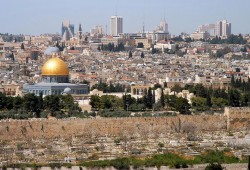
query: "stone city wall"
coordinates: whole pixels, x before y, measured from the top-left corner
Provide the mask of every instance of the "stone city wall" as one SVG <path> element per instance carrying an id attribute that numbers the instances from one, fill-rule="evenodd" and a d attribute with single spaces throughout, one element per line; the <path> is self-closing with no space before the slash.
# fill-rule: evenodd
<path id="1" fill-rule="evenodd" d="M 108 118 L 86 119 L 42 119 L 20 120 L 0 120 L 0 140 L 7 140 L 32 139 L 45 138 L 49 139 L 54 138 L 69 138 L 73 136 L 91 137 L 114 136 L 133 136 L 146 137 L 150 135 L 158 135 L 178 132 L 193 131 L 195 130 L 200 131 L 240 130 L 246 130 L 250 129 L 250 108 L 225 108 L 225 115 L 201 115 L 187 116 L 183 115 L 164 117 L 140 117 L 118 118 Z"/>
<path id="2" fill-rule="evenodd" d="M 224 112 L 224 116 L 228 117 L 227 118 L 227 129 L 230 130 L 238 129 L 239 130 L 249 130 L 250 128 L 250 107 L 226 107 Z"/>
<path id="3" fill-rule="evenodd" d="M 224 114 L 226 116 L 232 116 L 230 117 L 234 116 L 238 116 L 240 115 L 243 116 L 250 115 L 250 107 L 225 107 Z"/>
<path id="4" fill-rule="evenodd" d="M 0 120 L 0 140 L 18 140 L 45 138 L 49 139 L 54 138 L 69 138 L 73 136 L 85 137 L 118 136 L 133 136 L 146 137 L 150 135 L 158 135 L 178 132 L 199 130 L 200 131 L 209 131 L 226 130 L 227 126 L 227 120 L 225 116 L 182 116 L 163 117 L 149 117 L 127 118 L 109 118 L 87 119 L 63 119 L 59 120 L 55 119 L 51 120 L 45 119 L 19 120 Z"/>

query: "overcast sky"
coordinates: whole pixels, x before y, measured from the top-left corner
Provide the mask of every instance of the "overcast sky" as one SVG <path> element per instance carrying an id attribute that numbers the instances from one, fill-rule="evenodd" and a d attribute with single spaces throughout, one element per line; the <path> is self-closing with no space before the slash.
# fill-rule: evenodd
<path id="1" fill-rule="evenodd" d="M 199 25 L 210 23 L 215 23 L 216 20 L 226 19 L 232 23 L 232 33 L 236 34 L 241 33 L 245 34 L 250 32 L 250 11 L 250 0 L 122 0 L 39 0 L 2 0 L 0 4 L 0 33 L 27 34 L 39 35 L 45 33 L 61 33 L 62 20 L 69 19 L 75 26 L 77 29 L 80 22 L 84 32 L 89 32 L 91 28 L 98 24 L 103 25 L 104 31 L 107 24 L 109 34 L 110 16 L 116 14 L 122 16 L 124 21 L 124 32 L 138 32 L 142 30 L 143 21 L 145 24 L 145 30 L 150 31 L 155 28 L 164 17 L 169 25 L 169 30 L 171 34 L 177 35 L 183 32 L 191 33 L 196 30 Z"/>

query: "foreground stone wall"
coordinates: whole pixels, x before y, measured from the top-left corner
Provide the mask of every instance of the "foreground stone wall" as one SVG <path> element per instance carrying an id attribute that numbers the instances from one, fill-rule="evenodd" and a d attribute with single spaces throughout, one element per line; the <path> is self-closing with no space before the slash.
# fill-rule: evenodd
<path id="1" fill-rule="evenodd" d="M 250 128 L 250 107 L 226 107 L 224 112 L 224 116 L 228 117 L 227 118 L 227 129 L 230 130 L 249 130 Z"/>
<path id="2" fill-rule="evenodd" d="M 22 120 L 2 120 L 0 123 L 0 140 L 23 140 L 27 139 L 48 138 L 46 139 L 55 138 L 69 138 L 73 136 L 95 137 L 106 136 L 112 137 L 113 136 L 133 136 L 146 137 L 150 135 L 158 135 L 170 133 L 190 131 L 207 131 L 226 130 L 227 126 L 227 117 L 223 116 L 175 116 L 171 117 L 156 117 L 152 118 L 148 117 L 138 118 L 110 118 L 88 119 L 64 119 L 58 120 L 56 119 L 52 120 L 44 119 Z M 248 122 L 247 118 L 246 122 Z"/>
<path id="3" fill-rule="evenodd" d="M 20 120 L 0 120 L 0 140 L 19 140 L 32 139 L 45 138 L 49 139 L 54 138 L 69 138 L 73 136 L 94 137 L 109 136 L 107 137 L 122 136 L 126 136 L 147 137 L 150 135 L 158 135 L 178 132 L 195 131 L 210 131 L 233 130 L 235 131 L 240 130 L 250 130 L 250 108 L 225 108 L 225 112 L 224 115 L 201 115 L 187 116 L 183 115 L 166 117 L 150 117 L 108 118 L 86 119 L 42 119 Z"/>

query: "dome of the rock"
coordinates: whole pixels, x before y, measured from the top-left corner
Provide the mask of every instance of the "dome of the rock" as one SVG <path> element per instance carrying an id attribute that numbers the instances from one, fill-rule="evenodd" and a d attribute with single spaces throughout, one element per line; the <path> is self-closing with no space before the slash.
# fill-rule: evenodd
<path id="1" fill-rule="evenodd" d="M 52 58 L 46 62 L 42 68 L 42 76 L 65 76 L 69 75 L 69 70 L 67 65 L 64 61 L 59 58 L 55 57 L 56 58 Z"/>

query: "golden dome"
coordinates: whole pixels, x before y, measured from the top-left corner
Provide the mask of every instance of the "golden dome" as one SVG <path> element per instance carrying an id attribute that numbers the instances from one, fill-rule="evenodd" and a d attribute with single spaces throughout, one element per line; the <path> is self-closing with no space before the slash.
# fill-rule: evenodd
<path id="1" fill-rule="evenodd" d="M 44 64 L 44 66 L 42 68 L 42 75 L 45 76 L 55 75 L 62 76 L 69 75 L 69 70 L 67 64 L 62 60 L 59 58 L 55 57 L 50 59 Z"/>

